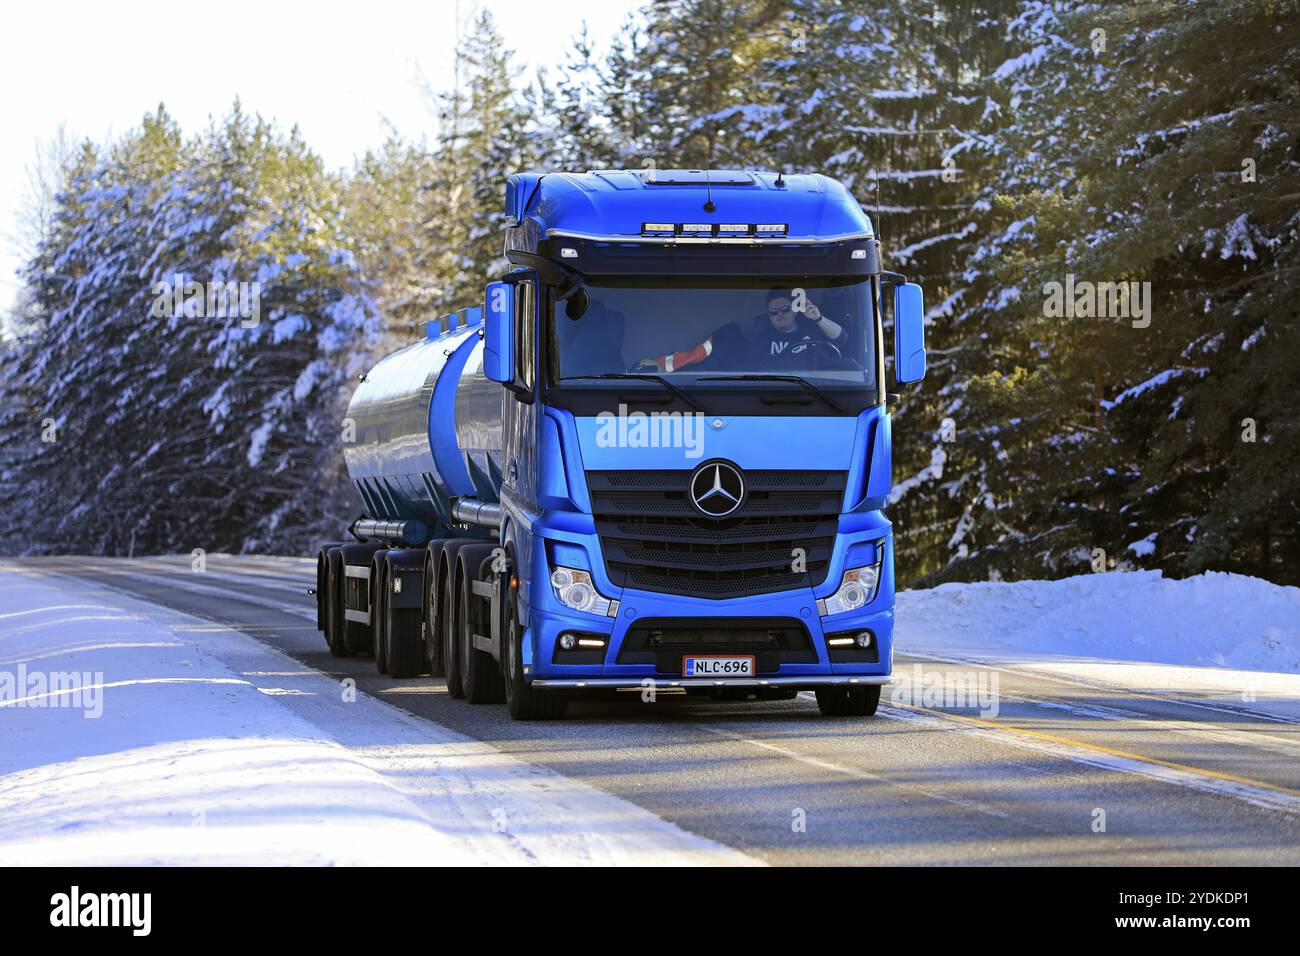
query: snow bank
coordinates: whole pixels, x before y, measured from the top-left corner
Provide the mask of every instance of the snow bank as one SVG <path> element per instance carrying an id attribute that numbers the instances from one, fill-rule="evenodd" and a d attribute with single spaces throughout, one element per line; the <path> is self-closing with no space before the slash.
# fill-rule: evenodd
<path id="1" fill-rule="evenodd" d="M 1230 668 L 1300 675 L 1300 588 L 1279 586 L 1256 578 L 1226 573 L 1208 573 L 1181 580 L 1164 579 L 1158 571 L 1096 573 L 1054 581 L 955 583 L 897 595 L 897 648 L 899 652 L 1007 659 L 1018 656 L 1101 659 Z"/>
<path id="2" fill-rule="evenodd" d="M 750 858 L 684 831 L 621 799 L 512 757 L 352 690 L 235 630 L 147 604 L 82 581 L 68 581 L 0 561 L 0 834 L 0 865 L 282 864 L 617 864 L 748 863 Z"/>

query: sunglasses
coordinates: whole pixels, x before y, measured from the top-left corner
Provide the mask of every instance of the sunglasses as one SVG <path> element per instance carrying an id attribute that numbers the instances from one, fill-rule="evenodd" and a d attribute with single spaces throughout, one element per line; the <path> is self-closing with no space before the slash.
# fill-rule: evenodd
<path id="1" fill-rule="evenodd" d="M 792 312 L 790 304 L 785 306 L 774 308 L 769 307 L 768 311 L 770 316 L 773 317 Z"/>

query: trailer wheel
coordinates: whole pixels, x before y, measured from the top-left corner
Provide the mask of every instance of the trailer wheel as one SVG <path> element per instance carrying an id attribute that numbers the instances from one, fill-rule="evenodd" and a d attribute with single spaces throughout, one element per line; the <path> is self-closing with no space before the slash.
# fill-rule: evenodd
<path id="1" fill-rule="evenodd" d="M 423 615 L 424 637 L 430 672 L 433 677 L 444 677 L 443 644 L 438 618 L 438 590 L 437 563 L 431 551 L 426 551 L 423 580 L 424 593 L 423 600 Z"/>
<path id="2" fill-rule="evenodd" d="M 871 716 L 876 713 L 882 689 L 878 684 L 864 687 L 833 687 L 816 689 L 815 693 L 820 711 L 823 716 L 845 717 L 858 716 Z"/>
<path id="3" fill-rule="evenodd" d="M 516 624 L 515 602 L 511 593 L 506 592 L 502 632 L 502 666 L 507 707 L 512 719 L 524 721 L 558 719 L 563 717 L 567 708 L 567 699 L 557 694 L 551 694 L 532 688 L 524 679 L 522 660 L 522 631 Z"/>
<path id="4" fill-rule="evenodd" d="M 328 553 L 323 585 L 324 589 L 324 626 L 326 642 L 332 656 L 340 658 L 353 656 L 345 642 L 345 624 L 343 608 L 343 560 L 339 549 L 331 549 Z"/>
<path id="5" fill-rule="evenodd" d="M 424 646 L 421 632 L 422 612 L 421 608 L 393 608 L 390 601 L 386 598 L 384 603 L 386 609 L 384 626 L 385 642 L 385 660 L 389 675 L 395 678 L 408 678 L 417 676 L 424 668 Z"/>
<path id="6" fill-rule="evenodd" d="M 375 665 L 380 674 L 389 674 L 387 651 L 388 638 L 386 624 L 388 610 L 387 591 L 388 586 L 384 562 L 379 562 L 371 571 L 371 598 L 370 611 Z"/>
<path id="7" fill-rule="evenodd" d="M 493 547 L 489 546 L 468 546 L 459 553 L 457 577 L 459 581 L 457 613 L 460 633 L 459 647 L 461 664 L 461 678 L 466 701 L 471 704 L 501 703 L 504 696 L 500 671 L 489 653 L 476 649 L 473 644 L 474 633 L 483 633 L 488 629 L 481 626 L 483 615 L 478 611 L 484 602 L 473 594 L 472 583 L 475 578 L 474 571 Z"/>
<path id="8" fill-rule="evenodd" d="M 454 699 L 464 699 L 464 693 L 458 646 L 457 612 L 454 585 L 455 563 L 450 561 L 448 567 L 438 575 L 441 597 L 437 604 L 443 660 L 448 695 Z"/>

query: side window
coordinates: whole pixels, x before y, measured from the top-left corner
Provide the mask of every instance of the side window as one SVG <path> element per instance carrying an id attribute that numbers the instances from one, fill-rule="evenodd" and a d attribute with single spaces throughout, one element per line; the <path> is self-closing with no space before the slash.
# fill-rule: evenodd
<path id="1" fill-rule="evenodd" d="M 535 332 L 536 310 L 535 287 L 531 281 L 523 281 L 516 286 L 515 303 L 515 384 L 532 393 L 535 382 L 535 361 L 536 349 Z"/>

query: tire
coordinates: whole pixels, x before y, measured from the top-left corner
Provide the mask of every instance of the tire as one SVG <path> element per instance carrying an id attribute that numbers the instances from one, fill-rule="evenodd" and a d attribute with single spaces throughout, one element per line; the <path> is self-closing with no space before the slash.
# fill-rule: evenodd
<path id="1" fill-rule="evenodd" d="M 372 567 L 371 580 L 371 603 L 370 608 L 372 636 L 375 662 L 378 673 L 388 675 L 387 641 L 386 620 L 388 608 L 387 594 L 388 582 L 386 572 L 386 563 L 381 560 Z"/>
<path id="2" fill-rule="evenodd" d="M 871 716 L 876 713 L 882 689 L 878 684 L 862 687 L 833 687 L 816 689 L 815 693 L 821 715 L 831 717 L 856 717 Z"/>
<path id="3" fill-rule="evenodd" d="M 443 653 L 443 643 L 439 627 L 438 610 L 438 582 L 436 553 L 429 549 L 425 555 L 424 572 L 423 620 L 424 630 L 423 634 L 430 671 L 433 677 L 445 676 Z"/>
<path id="4" fill-rule="evenodd" d="M 340 552 L 333 548 L 328 554 L 325 577 L 323 584 L 325 589 L 324 626 L 326 643 L 332 656 L 338 658 L 345 658 L 353 655 L 345 643 L 343 580 L 343 560 Z"/>
<path id="5" fill-rule="evenodd" d="M 326 630 L 326 619 L 328 603 L 329 555 L 331 546 L 322 546 L 318 552 L 316 571 L 315 601 L 316 605 L 316 627 L 324 634 Z"/>
<path id="6" fill-rule="evenodd" d="M 473 633 L 484 633 L 482 609 L 484 602 L 473 594 L 472 584 L 478 567 L 494 546 L 468 546 L 459 553 L 457 578 L 459 583 L 456 614 L 460 635 L 459 647 L 461 680 L 465 699 L 470 704 L 500 703 L 505 698 L 501 674 L 496 662 L 489 653 L 476 649 L 473 645 Z"/>
<path id="7" fill-rule="evenodd" d="M 505 695 L 508 710 L 512 719 L 522 721 L 559 719 L 564 717 L 568 702 L 565 697 L 535 689 L 524 681 L 521 647 L 523 634 L 515 619 L 515 602 L 512 594 L 507 590 L 503 615 L 502 640 L 502 666 Z"/>
<path id="8" fill-rule="evenodd" d="M 457 626 L 456 601 L 454 589 L 455 563 L 454 554 L 445 571 L 439 575 L 441 597 L 438 603 L 438 616 L 440 626 L 443 662 L 448 695 L 454 699 L 464 699 L 465 695 L 463 687 L 459 649 L 459 632 Z"/>
<path id="9" fill-rule="evenodd" d="M 409 678 L 417 676 L 424 670 L 425 650 L 421 629 L 423 613 L 421 608 L 394 608 L 386 595 L 384 604 L 386 609 L 384 625 L 385 645 L 385 660 L 389 675 L 395 678 Z M 385 580 L 391 580 L 391 565 Z"/>

